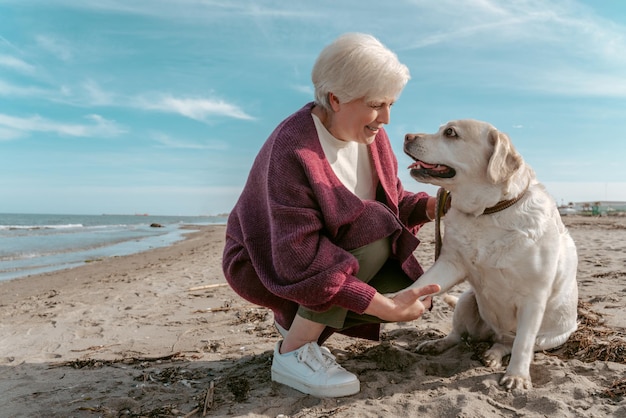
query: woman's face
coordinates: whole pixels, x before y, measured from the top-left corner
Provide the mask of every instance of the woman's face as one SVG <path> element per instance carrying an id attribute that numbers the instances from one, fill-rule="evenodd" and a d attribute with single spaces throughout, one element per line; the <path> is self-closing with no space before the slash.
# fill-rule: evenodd
<path id="1" fill-rule="evenodd" d="M 364 99 L 356 99 L 346 103 L 342 103 L 333 95 L 330 101 L 334 111 L 331 124 L 329 131 L 338 139 L 346 141 L 354 141 L 360 143 L 369 144 L 373 142 L 377 133 L 384 124 L 388 124 L 390 120 L 390 111 L 394 101 L 393 99 L 386 99 L 378 101 L 367 101 Z"/>

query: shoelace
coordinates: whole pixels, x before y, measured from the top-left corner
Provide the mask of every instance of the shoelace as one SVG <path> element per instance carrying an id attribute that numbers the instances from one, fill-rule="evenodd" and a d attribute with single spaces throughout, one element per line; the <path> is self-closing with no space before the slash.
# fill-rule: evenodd
<path id="1" fill-rule="evenodd" d="M 327 370 L 334 367 L 341 367 L 336 362 L 335 357 L 327 350 L 322 349 L 317 345 L 313 343 L 308 343 L 305 348 L 298 353 L 298 360 L 306 365 L 315 371 L 322 369 Z"/>

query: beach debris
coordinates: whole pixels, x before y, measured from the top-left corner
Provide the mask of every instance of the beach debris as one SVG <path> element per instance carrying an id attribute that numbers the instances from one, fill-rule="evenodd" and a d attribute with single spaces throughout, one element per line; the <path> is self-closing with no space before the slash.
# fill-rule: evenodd
<path id="1" fill-rule="evenodd" d="M 603 396 L 614 399 L 618 399 L 621 400 L 626 394 L 626 378 L 619 380 L 612 383 L 611 387 L 606 389 L 603 394 Z"/>
<path id="2" fill-rule="evenodd" d="M 601 314 L 593 311 L 590 303 L 579 301 L 578 306 L 578 318 L 579 324 L 578 328 L 569 338 L 564 345 L 554 350 L 547 351 L 547 354 L 555 355 L 563 359 L 577 359 L 584 362 L 603 361 L 609 361 L 619 363 L 626 364 L 626 332 L 623 330 L 612 328 L 603 325 L 604 321 Z"/>
<path id="3" fill-rule="evenodd" d="M 196 408 L 191 411 L 183 416 L 181 417 L 184 418 L 189 418 L 193 416 L 198 412 L 199 412 L 199 408 Z"/>
<path id="4" fill-rule="evenodd" d="M 235 313 L 236 319 L 231 325 L 238 325 L 242 324 L 249 323 L 257 324 L 265 321 L 269 315 L 269 311 L 265 308 L 250 308 L 252 309 L 247 309 L 243 312 L 239 311 Z"/>
<path id="5" fill-rule="evenodd" d="M 140 375 L 136 376 L 134 380 L 142 382 L 148 382 L 159 383 L 167 386 L 171 386 L 177 383 L 189 388 L 191 388 L 193 383 L 200 381 L 205 375 L 204 371 L 193 370 L 179 366 L 177 367 L 168 367 L 161 369 L 144 370 Z"/>
<path id="6" fill-rule="evenodd" d="M 213 404 L 214 391 L 214 387 L 215 383 L 214 380 L 211 380 L 205 399 L 202 417 L 206 416 L 207 410 L 212 408 Z"/>
<path id="7" fill-rule="evenodd" d="M 117 363 L 130 364 L 137 364 L 155 362 L 159 362 L 165 360 L 171 360 L 180 357 L 184 357 L 179 351 L 168 355 L 153 357 L 126 357 L 118 359 L 110 360 L 86 359 L 77 359 L 58 363 L 50 364 L 48 368 L 71 367 L 75 369 L 92 368 L 100 368 L 104 366 L 110 366 Z"/>
<path id="8" fill-rule="evenodd" d="M 194 291 L 210 289 L 228 286 L 228 283 L 215 283 L 217 284 L 213 284 L 198 286 L 189 288 L 188 291 Z"/>
<path id="9" fill-rule="evenodd" d="M 109 345 L 101 345 L 91 346 L 86 348 L 80 349 L 72 349 L 69 351 L 74 352 L 95 351 L 96 351 L 115 346 L 119 346 L 121 344 L 111 344 Z"/>
<path id="10" fill-rule="evenodd" d="M 232 306 L 230 301 L 225 301 L 222 307 L 220 307 L 201 309 L 193 311 L 193 313 L 207 313 L 220 312 L 224 312 L 232 310 L 238 310 L 249 309 L 247 310 L 256 309 L 262 309 L 264 308 L 259 308 L 255 305 L 250 304 L 242 306 Z M 237 317 L 241 316 L 237 312 Z M 250 322 L 248 321 L 243 321 L 240 323 L 246 322 Z"/>
<path id="11" fill-rule="evenodd" d="M 222 306 L 224 307 L 210 308 L 200 310 L 196 310 L 192 313 L 202 313 L 221 312 L 225 312 L 230 310 L 233 309 L 232 307 L 228 306 Z"/>

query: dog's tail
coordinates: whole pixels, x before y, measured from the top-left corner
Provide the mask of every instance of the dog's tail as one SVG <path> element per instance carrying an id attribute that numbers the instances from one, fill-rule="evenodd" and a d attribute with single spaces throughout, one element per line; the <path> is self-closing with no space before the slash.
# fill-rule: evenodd
<path id="1" fill-rule="evenodd" d="M 446 294 L 443 295 L 443 299 L 451 308 L 455 308 L 456 305 L 458 300 L 458 297 L 451 295 L 446 293 Z"/>

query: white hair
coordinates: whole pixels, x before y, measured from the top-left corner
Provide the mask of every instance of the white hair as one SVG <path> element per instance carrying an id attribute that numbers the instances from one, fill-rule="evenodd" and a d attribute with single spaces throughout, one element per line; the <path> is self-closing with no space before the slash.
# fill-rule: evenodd
<path id="1" fill-rule="evenodd" d="M 349 102 L 353 100 L 362 98 L 369 100 L 397 99 L 410 77 L 409 69 L 397 59 L 397 55 L 386 47 L 377 39 L 371 35 L 359 33 L 348 33 L 341 36 L 323 49 L 316 61 L 312 71 L 312 79 L 315 90 L 315 100 L 317 104 L 328 110 L 332 109 L 328 100 L 328 94 L 332 92 L 341 102 Z"/>

